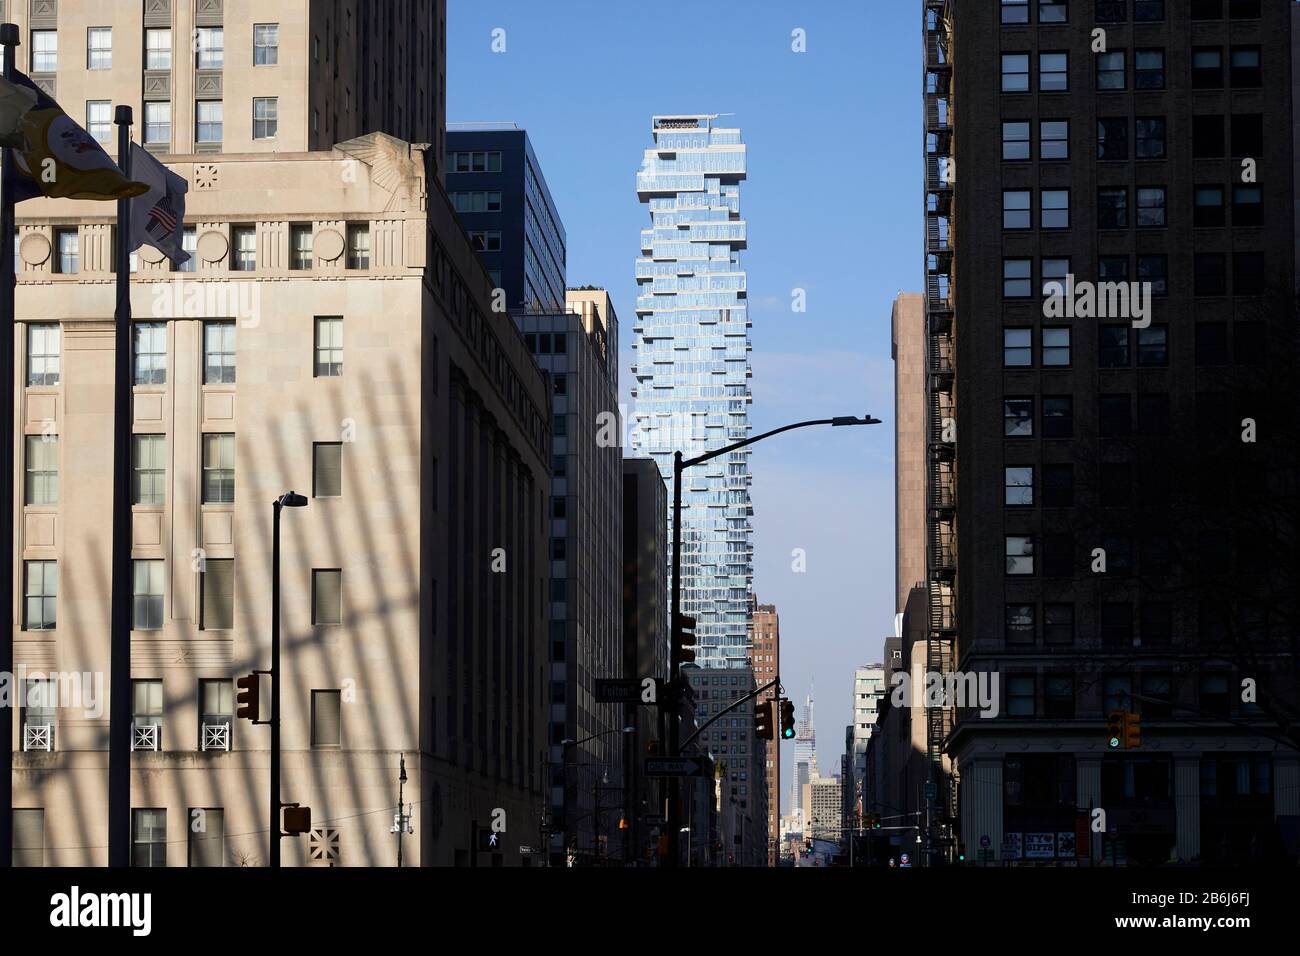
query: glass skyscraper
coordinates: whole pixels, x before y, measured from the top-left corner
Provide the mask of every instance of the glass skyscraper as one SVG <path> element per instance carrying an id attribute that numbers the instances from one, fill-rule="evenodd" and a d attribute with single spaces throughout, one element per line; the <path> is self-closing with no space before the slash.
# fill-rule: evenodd
<path id="1" fill-rule="evenodd" d="M 638 198 L 649 205 L 652 227 L 642 230 L 636 276 L 639 288 L 634 349 L 635 409 L 631 443 L 637 453 L 655 458 L 671 492 L 674 451 L 688 457 L 749 437 L 748 407 L 751 401 L 746 277 L 738 258 L 746 243 L 746 222 L 740 217 L 739 184 L 745 177 L 746 155 L 739 129 L 715 127 L 713 115 L 655 116 L 652 125 L 654 145 L 646 151 L 637 179 Z M 682 560 L 682 612 L 698 619 L 696 663 L 705 668 L 743 667 L 748 657 L 752 563 L 749 449 L 744 449 L 687 470 L 683 477 Z"/>

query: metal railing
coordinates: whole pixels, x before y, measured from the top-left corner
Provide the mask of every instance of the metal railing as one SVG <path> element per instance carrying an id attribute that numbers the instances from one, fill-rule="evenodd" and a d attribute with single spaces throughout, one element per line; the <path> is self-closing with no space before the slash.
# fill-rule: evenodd
<path id="1" fill-rule="evenodd" d="M 24 724 L 23 745 L 23 751 L 36 751 L 53 752 L 54 724 L 49 724 Z"/>
<path id="2" fill-rule="evenodd" d="M 131 747 L 132 751 L 161 751 L 161 724 L 149 724 L 145 725 L 132 723 Z"/>
<path id="3" fill-rule="evenodd" d="M 209 723 L 204 722 L 201 728 L 201 751 L 231 751 L 231 727 L 229 722 Z"/>

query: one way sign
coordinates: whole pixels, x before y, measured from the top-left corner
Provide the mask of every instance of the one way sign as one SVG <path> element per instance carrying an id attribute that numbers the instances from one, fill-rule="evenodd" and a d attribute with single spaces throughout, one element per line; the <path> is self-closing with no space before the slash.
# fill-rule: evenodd
<path id="1" fill-rule="evenodd" d="M 704 764 L 699 758 L 689 757 L 646 757 L 644 766 L 645 774 L 652 777 L 691 777 L 704 775 Z"/>

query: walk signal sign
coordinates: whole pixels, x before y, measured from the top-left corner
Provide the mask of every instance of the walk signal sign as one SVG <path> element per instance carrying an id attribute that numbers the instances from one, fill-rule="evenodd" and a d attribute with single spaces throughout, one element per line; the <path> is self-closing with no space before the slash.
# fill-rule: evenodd
<path id="1" fill-rule="evenodd" d="M 773 708 L 774 702 L 769 700 L 755 704 L 755 735 L 761 739 L 770 740 L 774 739 Z"/>

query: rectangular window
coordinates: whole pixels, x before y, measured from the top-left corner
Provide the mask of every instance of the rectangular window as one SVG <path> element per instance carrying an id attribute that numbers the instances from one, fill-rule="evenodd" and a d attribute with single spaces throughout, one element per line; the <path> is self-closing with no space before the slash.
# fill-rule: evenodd
<path id="1" fill-rule="evenodd" d="M 1003 195 L 1003 228 L 1007 230 L 1026 230 L 1032 227 L 1031 193 L 1026 190 L 1004 190 Z"/>
<path id="2" fill-rule="evenodd" d="M 1235 185 L 1233 192 L 1233 227 L 1255 227 L 1263 225 L 1263 213 L 1262 192 L 1259 186 L 1252 185 Z"/>
<path id="3" fill-rule="evenodd" d="M 1163 90 L 1165 86 L 1165 51 L 1161 49 L 1137 49 L 1134 56 L 1135 70 L 1135 90 L 1139 91 L 1152 90 Z"/>
<path id="4" fill-rule="evenodd" d="M 1033 468 L 1029 466 L 1010 466 L 1004 468 L 1004 505 L 1009 506 L 1030 506 L 1034 505 L 1033 482 Z"/>
<path id="5" fill-rule="evenodd" d="M 1220 227 L 1226 224 L 1226 216 L 1224 200 L 1224 190 L 1222 186 L 1195 186 L 1194 191 L 1194 206 L 1193 225 L 1199 227 Z"/>
<path id="6" fill-rule="evenodd" d="M 476 252 L 499 252 L 502 248 L 502 239 L 500 231 L 469 231 L 469 238 L 472 246 Z"/>
<path id="7" fill-rule="evenodd" d="M 1234 294 L 1239 296 L 1246 295 L 1259 295 L 1264 293 L 1266 288 L 1265 255 L 1261 252 L 1240 252 L 1233 255 L 1234 271 Z"/>
<path id="8" fill-rule="evenodd" d="M 1074 605 L 1066 603 L 1044 604 L 1044 641 L 1048 644 L 1072 644 L 1074 640 Z"/>
<path id="9" fill-rule="evenodd" d="M 1044 367 L 1068 367 L 1071 363 L 1071 335 L 1069 327 L 1057 327 L 1055 328 L 1043 328 L 1042 333 L 1041 362 Z"/>
<path id="10" fill-rule="evenodd" d="M 1132 499 L 1132 465 L 1127 462 L 1104 462 L 1099 465 L 1098 498 L 1102 507 L 1128 507 Z"/>
<path id="11" fill-rule="evenodd" d="M 1031 675 L 1008 675 L 1007 680 L 1007 717 L 1033 717 L 1035 713 L 1035 677 Z"/>
<path id="12" fill-rule="evenodd" d="M 167 867 L 166 821 L 166 809 L 134 809 L 132 815 L 132 867 Z"/>
<path id="13" fill-rule="evenodd" d="M 170 70 L 172 65 L 172 32 L 170 28 L 147 28 L 145 32 L 145 69 L 150 70 Z"/>
<path id="14" fill-rule="evenodd" d="M 1073 506 L 1074 477 L 1073 464 L 1050 463 L 1043 466 L 1043 489 L 1042 502 L 1045 507 L 1056 508 L 1067 508 Z"/>
<path id="15" fill-rule="evenodd" d="M 196 271 L 197 259 L 197 227 L 191 226 L 185 226 L 182 233 L 182 250 L 189 253 L 189 258 L 180 264 L 172 266 L 173 271 L 192 273 Z"/>
<path id="16" fill-rule="evenodd" d="M 222 69 L 224 64 L 224 32 L 223 27 L 198 27 L 194 33 L 196 53 L 197 58 L 196 63 L 198 69 Z"/>
<path id="17" fill-rule="evenodd" d="M 235 492 L 235 437 L 233 433 L 212 433 L 203 435 L 202 471 L 203 487 L 203 503 L 233 503 Z"/>
<path id="18" fill-rule="evenodd" d="M 58 67 L 58 46 L 56 30 L 32 30 L 31 35 L 31 68 L 34 73 L 56 72 Z"/>
<path id="19" fill-rule="evenodd" d="M 25 594 L 23 630 L 51 630 L 57 627 L 58 566 L 56 561 L 24 561 Z"/>
<path id="20" fill-rule="evenodd" d="M 1096 0 L 1095 17 L 1097 23 L 1124 23 L 1127 19 L 1127 8 L 1129 0 Z"/>
<path id="21" fill-rule="evenodd" d="M 1228 12 L 1231 19 L 1259 19 L 1261 15 L 1261 0 L 1229 0 Z"/>
<path id="22" fill-rule="evenodd" d="M 1043 258 L 1041 264 L 1042 294 L 1046 297 L 1065 295 L 1068 291 L 1069 279 L 1071 264 L 1069 259 L 1061 258 Z"/>
<path id="23" fill-rule="evenodd" d="M 160 560 L 133 560 L 133 630 L 159 630 L 163 625 L 164 563 Z"/>
<path id="24" fill-rule="evenodd" d="M 1233 88 L 1257 88 L 1262 86 L 1261 51 L 1259 46 L 1233 46 L 1230 51 L 1230 81 Z"/>
<path id="25" fill-rule="evenodd" d="M 1194 294 L 1198 296 L 1220 296 L 1226 294 L 1226 256 L 1221 253 L 1199 253 L 1194 255 Z"/>
<path id="26" fill-rule="evenodd" d="M 278 97 L 255 97 L 253 101 L 253 139 L 268 139 L 275 138 L 278 134 Z"/>
<path id="27" fill-rule="evenodd" d="M 112 68 L 112 31 L 110 27 L 90 27 L 87 32 L 87 70 L 107 70 Z"/>
<path id="28" fill-rule="evenodd" d="M 1099 397 L 1099 432 L 1102 437 L 1110 438 L 1125 437 L 1131 433 L 1131 397 L 1127 394 L 1104 394 Z"/>
<path id="29" fill-rule="evenodd" d="M 1125 675 L 1111 675 L 1105 677 L 1103 681 L 1103 691 L 1104 697 L 1103 710 L 1108 714 L 1116 710 L 1134 708 L 1134 702 L 1132 696 L 1132 678 Z"/>
<path id="30" fill-rule="evenodd" d="M 1173 714 L 1173 682 L 1169 674 L 1159 674 L 1143 673 L 1141 677 L 1141 693 L 1140 710 L 1144 718 L 1155 719 L 1169 719 Z"/>
<path id="31" fill-rule="evenodd" d="M 166 436 L 162 434 L 139 434 L 132 437 L 132 504 L 144 506 L 160 506 L 165 503 L 166 447 Z"/>
<path id="32" fill-rule="evenodd" d="M 215 321 L 203 324 L 203 385 L 233 385 L 235 380 L 235 324 L 231 321 Z"/>
<path id="33" fill-rule="evenodd" d="M 1103 325 L 1099 327 L 1098 366 L 1102 368 L 1121 368 L 1130 366 L 1129 349 L 1129 324 L 1122 325 Z"/>
<path id="34" fill-rule="evenodd" d="M 47 507 L 57 505 L 59 492 L 59 442 L 56 434 L 25 437 L 25 504 L 30 506 Z"/>
<path id="35" fill-rule="evenodd" d="M 44 855 L 44 808 L 13 808 L 12 813 L 12 844 L 11 865 L 16 868 L 41 867 L 45 866 Z"/>
<path id="36" fill-rule="evenodd" d="M 341 692 L 337 690 L 312 690 L 311 695 L 311 744 L 313 748 L 323 748 L 336 749 L 341 747 Z"/>
<path id="37" fill-rule="evenodd" d="M 1220 115 L 1194 115 L 1193 120 L 1193 158 L 1222 158 L 1225 154 L 1224 118 Z"/>
<path id="38" fill-rule="evenodd" d="M 278 65 L 278 47 L 279 27 L 278 23 L 254 24 L 254 66 Z"/>
<path id="39" fill-rule="evenodd" d="M 1138 228 L 1155 228 L 1167 226 L 1166 213 L 1166 191 L 1164 187 L 1138 187 L 1137 192 L 1137 219 L 1136 224 Z"/>
<path id="40" fill-rule="evenodd" d="M 133 329 L 133 351 L 134 373 L 133 380 L 135 385 L 161 385 L 166 383 L 167 363 L 167 336 L 166 323 L 157 322 L 135 323 Z"/>
<path id="41" fill-rule="evenodd" d="M 1069 190 L 1063 190 L 1043 189 L 1041 193 L 1041 228 L 1046 229 L 1068 229 L 1070 224 Z"/>
<path id="42" fill-rule="evenodd" d="M 93 100 L 86 103 L 87 113 L 87 124 L 86 129 L 95 140 L 102 144 L 109 144 L 112 140 L 112 105 L 110 101 L 104 100 Z"/>
<path id="43" fill-rule="evenodd" d="M 1032 259 L 1004 259 L 1003 264 L 1003 293 L 1005 298 L 1029 298 L 1032 294 Z"/>
<path id="44" fill-rule="evenodd" d="M 1264 153 L 1264 141 L 1263 118 L 1262 114 L 1233 114 L 1231 121 L 1231 156 L 1259 158 Z"/>
<path id="45" fill-rule="evenodd" d="M 1144 646 L 1157 645 L 1168 645 L 1172 639 L 1172 607 L 1168 602 L 1143 602 L 1140 612 L 1139 635 Z"/>
<path id="46" fill-rule="evenodd" d="M 1228 364 L 1227 325 L 1221 322 L 1198 322 L 1195 327 L 1195 361 L 1197 366 L 1222 366 Z"/>
<path id="47" fill-rule="evenodd" d="M 1030 23 L 1029 0 L 1001 0 L 1001 24 L 1025 24 Z"/>
<path id="48" fill-rule="evenodd" d="M 1033 541 L 1031 536 L 1009 536 L 1005 537 L 1006 574 L 1019 576 L 1034 574 Z"/>
<path id="49" fill-rule="evenodd" d="M 342 373 L 343 355 L 342 325 L 343 321 L 341 317 L 316 318 L 315 349 L 315 377 L 340 377 Z"/>
<path id="50" fill-rule="evenodd" d="M 201 143 L 221 143 L 223 138 L 223 102 L 218 100 L 202 100 L 195 103 L 196 128 L 196 142 Z"/>
<path id="51" fill-rule="evenodd" d="M 310 270 L 312 266 L 312 226 L 308 224 L 293 224 L 290 228 L 290 268 L 294 270 Z"/>
<path id="52" fill-rule="evenodd" d="M 1048 719 L 1073 719 L 1075 715 L 1075 696 L 1073 675 L 1068 674 L 1051 674 L 1045 676 L 1044 717 Z"/>
<path id="53" fill-rule="evenodd" d="M 1136 329 L 1137 345 L 1137 363 L 1139 367 L 1164 367 L 1168 365 L 1168 325 L 1152 325 L 1145 328 Z"/>
<path id="54" fill-rule="evenodd" d="M 341 569 L 313 569 L 312 574 L 313 612 L 313 625 L 341 625 Z"/>
<path id="55" fill-rule="evenodd" d="M 1042 550 L 1042 572 L 1045 577 L 1069 578 L 1073 576 L 1074 540 L 1070 534 L 1052 533 L 1043 535 Z"/>
<path id="56" fill-rule="evenodd" d="M 1103 281 L 1122 282 L 1127 282 L 1129 277 L 1129 260 L 1127 256 L 1100 256 L 1099 261 L 1099 276 Z"/>
<path id="57" fill-rule="evenodd" d="M 1134 7 L 1134 18 L 1136 22 L 1154 22 L 1163 21 L 1165 17 L 1165 0 L 1135 0 Z"/>
<path id="58" fill-rule="evenodd" d="M 1140 394 L 1137 403 L 1139 430 L 1142 435 L 1159 436 L 1169 435 L 1171 426 L 1171 414 L 1170 395 L 1162 393 Z"/>
<path id="59" fill-rule="evenodd" d="M 256 227 L 251 225 L 231 226 L 231 243 L 230 266 L 233 271 L 253 271 L 257 268 Z"/>
<path id="60" fill-rule="evenodd" d="M 1039 86 L 1040 92 L 1059 92 L 1068 90 L 1068 52 L 1044 52 L 1039 55 Z"/>
<path id="61" fill-rule="evenodd" d="M 1032 367 L 1033 361 L 1032 334 L 1032 328 L 1005 328 L 1004 333 L 1004 367 Z"/>
<path id="62" fill-rule="evenodd" d="M 1126 117 L 1116 117 L 1114 118 L 1098 118 L 1098 160 L 1128 160 L 1128 121 Z"/>
<path id="63" fill-rule="evenodd" d="M 77 274 L 79 270 L 79 234 L 77 228 L 61 228 L 55 230 L 57 258 L 55 262 L 56 272 L 60 274 Z"/>
<path id="64" fill-rule="evenodd" d="M 1033 644 L 1035 639 L 1034 604 L 1006 604 L 1005 609 L 1005 640 L 1007 644 Z"/>
<path id="65" fill-rule="evenodd" d="M 1033 400 L 1029 398 L 1005 398 L 1004 403 L 1004 433 L 1006 437 L 1033 437 Z"/>
<path id="66" fill-rule="evenodd" d="M 1022 161 L 1031 159 L 1030 134 L 1030 122 L 1025 121 L 1002 122 L 1003 139 L 1002 159 L 1009 161 Z"/>
<path id="67" fill-rule="evenodd" d="M 1064 160 L 1069 158 L 1069 122 L 1065 120 L 1042 120 L 1040 124 L 1039 158 L 1044 161 L 1055 160 Z"/>
<path id="68" fill-rule="evenodd" d="M 223 867 L 225 863 L 224 840 L 224 810 L 219 808 L 196 808 L 190 810 L 190 824 L 188 828 L 188 862 L 190 867 Z"/>
<path id="69" fill-rule="evenodd" d="M 222 631 L 234 629 L 234 560 L 207 558 L 203 561 L 204 569 L 200 579 L 202 596 L 200 629 L 207 631 Z"/>
<path id="70" fill-rule="evenodd" d="M 1127 187 L 1107 187 L 1098 190 L 1098 229 L 1109 229 L 1128 228 Z"/>
<path id="71" fill-rule="evenodd" d="M 1133 628 L 1132 605 L 1126 602 L 1105 602 L 1101 604 L 1100 623 L 1100 634 L 1103 647 L 1132 647 Z"/>
<path id="72" fill-rule="evenodd" d="M 347 268 L 354 270 L 365 270 L 370 268 L 370 229 L 369 224 L 349 224 L 347 228 L 347 241 L 348 245 L 347 262 Z"/>
<path id="73" fill-rule="evenodd" d="M 1151 293 L 1155 296 L 1166 296 L 1168 292 L 1168 260 L 1165 254 L 1138 255 L 1138 280 L 1144 283 L 1150 283 Z"/>
<path id="74" fill-rule="evenodd" d="M 1116 91 L 1126 89 L 1126 51 L 1120 50 L 1097 54 L 1096 65 L 1096 87 L 1098 91 Z"/>
<path id="75" fill-rule="evenodd" d="M 60 325 L 53 323 L 35 323 L 27 325 L 27 386 L 57 386 L 60 381 L 61 354 L 61 342 Z"/>
<path id="76" fill-rule="evenodd" d="M 342 443 L 336 442 L 313 443 L 313 497 L 319 498 L 328 497 L 342 497 Z"/>
<path id="77" fill-rule="evenodd" d="M 1039 24 L 1065 23 L 1068 21 L 1068 0 L 1039 0 Z"/>
<path id="78" fill-rule="evenodd" d="M 1166 120 L 1162 116 L 1153 118 L 1137 118 L 1136 123 L 1136 159 L 1164 159 L 1166 154 Z"/>
<path id="79" fill-rule="evenodd" d="M 172 111 L 170 102 L 151 102 L 144 103 L 144 143 L 149 144 L 170 144 L 172 137 Z"/>
<path id="80" fill-rule="evenodd" d="M 1002 54 L 1001 58 L 1002 68 L 1002 92 L 1028 92 L 1030 88 L 1029 73 L 1029 53 L 1015 53 L 1013 54 Z"/>
<path id="81" fill-rule="evenodd" d="M 1191 77 L 1193 89 L 1215 89 L 1222 88 L 1224 84 L 1222 49 L 1214 47 L 1193 48 Z"/>

